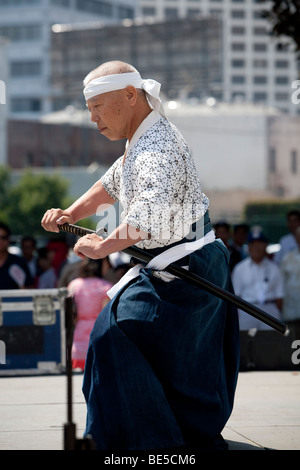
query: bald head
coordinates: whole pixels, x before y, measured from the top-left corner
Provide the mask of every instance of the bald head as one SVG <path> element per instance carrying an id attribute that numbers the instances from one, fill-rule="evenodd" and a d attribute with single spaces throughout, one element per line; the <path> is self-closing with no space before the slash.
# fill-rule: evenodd
<path id="1" fill-rule="evenodd" d="M 85 87 L 90 81 L 107 75 L 127 73 L 136 72 L 138 71 L 131 65 L 125 62 L 119 61 L 110 61 L 102 64 L 96 68 L 91 71 L 85 78 L 83 83 Z"/>

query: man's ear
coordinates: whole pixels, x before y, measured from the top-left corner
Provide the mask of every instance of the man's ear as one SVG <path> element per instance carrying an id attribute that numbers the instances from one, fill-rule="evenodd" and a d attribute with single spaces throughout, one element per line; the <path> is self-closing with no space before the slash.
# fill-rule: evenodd
<path id="1" fill-rule="evenodd" d="M 137 89 L 134 87 L 130 85 L 125 88 L 126 95 L 126 99 L 128 100 L 130 106 L 134 106 L 136 104 L 137 96 Z"/>

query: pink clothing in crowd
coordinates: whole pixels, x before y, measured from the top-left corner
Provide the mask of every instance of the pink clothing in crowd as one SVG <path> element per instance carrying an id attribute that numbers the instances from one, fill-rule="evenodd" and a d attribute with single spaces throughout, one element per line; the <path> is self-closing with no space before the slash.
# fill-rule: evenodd
<path id="1" fill-rule="evenodd" d="M 76 307 L 77 315 L 72 348 L 72 362 L 73 368 L 81 368 L 83 371 L 89 342 L 89 337 L 95 321 L 97 317 L 108 301 L 107 292 L 112 286 L 111 283 L 103 279 L 95 277 L 89 277 L 85 278 L 77 278 L 71 281 L 68 286 L 69 293 L 73 296 Z"/>

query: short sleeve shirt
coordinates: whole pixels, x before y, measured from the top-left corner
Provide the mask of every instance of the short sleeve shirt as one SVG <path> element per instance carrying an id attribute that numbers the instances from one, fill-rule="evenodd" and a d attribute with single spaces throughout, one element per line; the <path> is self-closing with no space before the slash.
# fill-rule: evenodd
<path id="1" fill-rule="evenodd" d="M 29 287 L 33 285 L 33 280 L 31 276 L 28 268 L 25 261 L 20 257 L 16 255 L 9 253 L 7 259 L 4 264 L 0 268 L 0 289 L 16 289 L 25 287 Z"/>
<path id="2" fill-rule="evenodd" d="M 143 122 L 136 132 L 127 148 L 125 161 L 123 165 L 123 156 L 118 159 L 103 176 L 101 180 L 104 189 L 116 200 L 120 201 L 122 206 L 121 221 L 150 234 L 150 239 L 142 241 L 138 245 L 144 248 L 154 248 L 169 245 L 185 237 L 188 233 L 192 224 L 200 219 L 208 209 L 209 203 L 208 199 L 202 192 L 199 177 L 186 142 L 176 127 L 153 111 Z"/>

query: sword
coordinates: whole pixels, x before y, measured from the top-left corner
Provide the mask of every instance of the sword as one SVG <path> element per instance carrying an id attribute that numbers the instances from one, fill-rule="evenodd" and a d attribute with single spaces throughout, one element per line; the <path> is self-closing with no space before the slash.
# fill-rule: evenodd
<path id="1" fill-rule="evenodd" d="M 180 278 L 191 284 L 201 288 L 223 300 L 230 302 L 240 309 L 257 319 L 263 322 L 277 331 L 283 334 L 287 333 L 287 325 L 261 309 L 230 292 L 191 272 L 172 263 L 165 268 L 164 270 L 175 276 Z M 95 231 L 83 228 L 76 225 L 64 223 L 66 224 L 58 225 L 59 230 L 70 233 L 80 237 L 89 234 L 95 233 L 99 236 L 103 235 L 106 231 L 105 227 Z M 131 246 L 121 251 L 145 263 L 147 263 L 154 258 L 154 255 L 148 253 L 144 250 L 135 246 Z"/>

